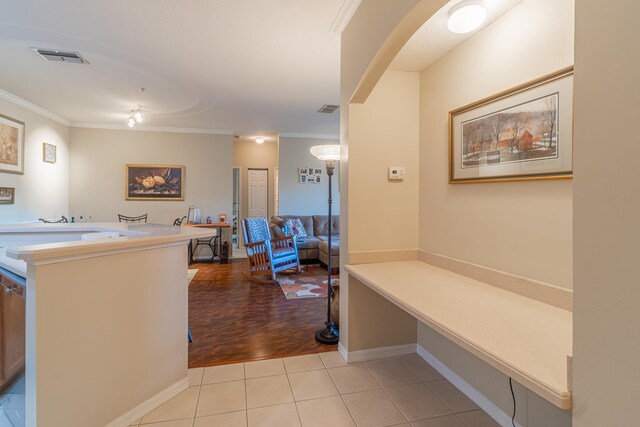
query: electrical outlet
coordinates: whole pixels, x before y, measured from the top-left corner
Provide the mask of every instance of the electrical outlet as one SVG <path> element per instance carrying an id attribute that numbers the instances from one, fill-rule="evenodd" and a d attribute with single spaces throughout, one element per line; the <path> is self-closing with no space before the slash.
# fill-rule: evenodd
<path id="1" fill-rule="evenodd" d="M 405 175 L 405 168 L 403 167 L 389 167 L 388 172 L 388 179 L 391 180 L 403 180 Z"/>

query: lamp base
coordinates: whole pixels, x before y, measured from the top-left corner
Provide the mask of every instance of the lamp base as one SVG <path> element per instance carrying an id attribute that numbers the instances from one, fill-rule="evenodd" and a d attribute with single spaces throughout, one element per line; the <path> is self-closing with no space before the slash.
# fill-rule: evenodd
<path id="1" fill-rule="evenodd" d="M 327 322 L 325 328 L 317 330 L 315 334 L 315 337 L 318 342 L 325 344 L 334 344 L 338 343 L 339 339 L 339 333 L 334 327 L 334 322 Z"/>

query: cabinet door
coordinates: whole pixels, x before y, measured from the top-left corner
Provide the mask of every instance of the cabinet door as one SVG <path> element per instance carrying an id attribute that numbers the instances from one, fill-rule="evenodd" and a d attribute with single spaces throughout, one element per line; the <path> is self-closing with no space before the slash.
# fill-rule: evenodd
<path id="1" fill-rule="evenodd" d="M 25 289 L 21 286 L 10 281 L 3 280 L 3 288 L 2 307 L 2 324 L 3 348 L 3 371 L 5 379 L 9 379 L 13 377 L 24 369 L 25 359 Z"/>

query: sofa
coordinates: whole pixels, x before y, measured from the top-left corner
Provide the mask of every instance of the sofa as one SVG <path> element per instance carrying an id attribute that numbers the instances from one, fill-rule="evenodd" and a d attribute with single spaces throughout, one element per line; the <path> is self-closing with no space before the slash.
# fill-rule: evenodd
<path id="1" fill-rule="evenodd" d="M 287 220 L 300 219 L 308 237 L 299 237 L 297 242 L 300 261 L 308 264 L 318 262 L 326 266 L 328 262 L 328 215 L 314 215 L 310 216 L 292 215 L 280 215 L 271 218 L 271 229 L 274 237 L 284 237 L 283 228 Z M 332 273 L 336 272 L 339 266 L 340 242 L 340 226 L 339 215 L 332 215 Z"/>

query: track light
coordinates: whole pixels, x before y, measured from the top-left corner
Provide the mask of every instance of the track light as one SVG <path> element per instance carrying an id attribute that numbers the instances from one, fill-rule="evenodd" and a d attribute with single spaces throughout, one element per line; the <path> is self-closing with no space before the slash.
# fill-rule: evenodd
<path id="1" fill-rule="evenodd" d="M 141 123 L 142 121 L 142 113 L 140 109 L 138 109 L 133 115 L 135 120 L 137 123 Z"/>
<path id="2" fill-rule="evenodd" d="M 127 123 L 129 127 L 133 128 L 135 126 L 136 122 L 133 116 L 131 116 L 130 118 L 129 116 L 128 122 L 129 123 Z"/>
<path id="3" fill-rule="evenodd" d="M 142 111 L 140 106 L 135 110 L 131 110 L 129 118 L 127 123 L 129 127 L 133 127 L 137 124 L 142 123 L 143 119 Z"/>

